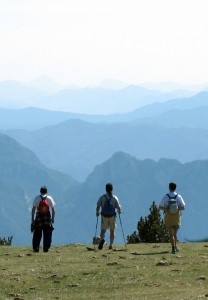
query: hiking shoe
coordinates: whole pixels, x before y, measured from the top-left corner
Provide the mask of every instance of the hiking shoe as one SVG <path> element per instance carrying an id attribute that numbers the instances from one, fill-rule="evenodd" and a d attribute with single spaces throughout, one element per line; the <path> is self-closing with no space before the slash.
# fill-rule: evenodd
<path id="1" fill-rule="evenodd" d="M 111 245 L 109 245 L 109 250 L 113 250 L 113 246 Z"/>
<path id="2" fill-rule="evenodd" d="M 103 239 L 99 242 L 98 249 L 101 250 L 103 249 L 103 244 L 104 246 L 105 240 Z"/>

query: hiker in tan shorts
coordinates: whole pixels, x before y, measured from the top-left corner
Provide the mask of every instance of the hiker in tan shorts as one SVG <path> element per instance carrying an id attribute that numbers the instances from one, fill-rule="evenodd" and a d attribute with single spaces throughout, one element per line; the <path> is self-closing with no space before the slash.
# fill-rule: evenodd
<path id="1" fill-rule="evenodd" d="M 111 183 L 107 183 L 106 186 L 106 194 L 104 194 L 98 199 L 96 207 L 96 215 L 99 216 L 100 212 L 100 208 L 101 210 L 101 226 L 100 241 L 98 247 L 99 251 L 100 250 L 102 249 L 105 242 L 105 234 L 107 229 L 110 229 L 110 240 L 109 249 L 113 249 L 113 245 L 115 232 L 116 222 L 116 209 L 119 214 L 121 213 L 121 207 L 118 199 L 117 196 L 113 195 L 113 186 Z"/>
<path id="2" fill-rule="evenodd" d="M 180 229 L 181 221 L 181 211 L 185 209 L 185 203 L 181 195 L 180 195 L 175 192 L 176 188 L 176 183 L 170 181 L 169 186 L 169 193 L 164 196 L 161 201 L 159 205 L 159 209 L 164 211 L 164 221 L 167 228 L 169 232 L 170 238 L 170 242 L 172 247 L 172 251 L 171 253 L 175 254 L 179 249 L 176 244 L 177 244 L 177 234 L 179 227 Z"/>

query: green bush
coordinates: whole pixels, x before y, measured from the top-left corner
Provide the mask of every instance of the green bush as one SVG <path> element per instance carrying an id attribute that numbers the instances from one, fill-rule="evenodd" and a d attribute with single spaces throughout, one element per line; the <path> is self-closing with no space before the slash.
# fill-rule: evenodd
<path id="1" fill-rule="evenodd" d="M 129 244 L 142 242 L 151 243 L 162 243 L 169 242 L 169 235 L 167 229 L 164 224 L 163 220 L 161 218 L 159 209 L 155 203 L 154 201 L 149 209 L 150 213 L 149 215 L 145 217 L 141 217 L 137 225 L 137 231 L 134 231 L 131 235 L 127 236 L 127 243 Z"/>
<path id="2" fill-rule="evenodd" d="M 0 237 L 0 246 L 11 246 L 12 244 L 12 242 L 13 236 L 11 236 L 6 239 L 5 237 L 3 238 Z"/>

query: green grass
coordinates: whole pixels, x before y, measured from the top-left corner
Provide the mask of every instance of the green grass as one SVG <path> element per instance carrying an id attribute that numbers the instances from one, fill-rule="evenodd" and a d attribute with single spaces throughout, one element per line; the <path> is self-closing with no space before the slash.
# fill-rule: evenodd
<path id="1" fill-rule="evenodd" d="M 208 245 L 205 243 L 180 243 L 181 251 L 176 254 L 170 254 L 170 244 L 143 244 L 127 245 L 127 250 L 121 245 L 116 246 L 117 251 L 112 251 L 108 250 L 107 245 L 100 251 L 96 247 L 96 251 L 88 251 L 87 247 L 95 248 L 91 245 L 76 245 L 52 246 L 49 253 L 33 253 L 30 247 L 20 247 L 0 246 L 0 299 L 12 299 L 16 300 L 27 299 L 39 300 L 54 299 L 139 299 L 188 299 L 208 299 Z"/>

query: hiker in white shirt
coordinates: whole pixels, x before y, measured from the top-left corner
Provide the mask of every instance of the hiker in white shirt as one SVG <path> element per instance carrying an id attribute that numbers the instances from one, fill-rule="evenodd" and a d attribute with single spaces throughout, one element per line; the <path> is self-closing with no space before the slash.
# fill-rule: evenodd
<path id="1" fill-rule="evenodd" d="M 179 249 L 177 246 L 177 234 L 179 227 L 180 229 L 181 221 L 181 211 L 185 209 L 185 203 L 181 195 L 180 195 L 175 192 L 176 188 L 176 183 L 170 181 L 169 186 L 169 193 L 164 196 L 160 202 L 159 207 L 159 209 L 164 211 L 164 219 L 165 225 L 167 228 L 169 232 L 170 237 L 170 241 L 172 248 L 172 253 L 175 254 Z"/>
<path id="2" fill-rule="evenodd" d="M 31 226 L 31 230 L 33 233 L 33 241 L 32 239 L 33 248 L 34 252 L 39 252 L 40 243 L 43 235 L 43 250 L 44 252 L 48 252 L 51 245 L 52 237 L 53 226 L 55 215 L 55 203 L 52 197 L 48 195 L 47 194 L 47 187 L 43 185 L 40 189 L 40 195 L 36 196 L 33 202 L 33 205 L 31 215 L 32 219 Z"/>

